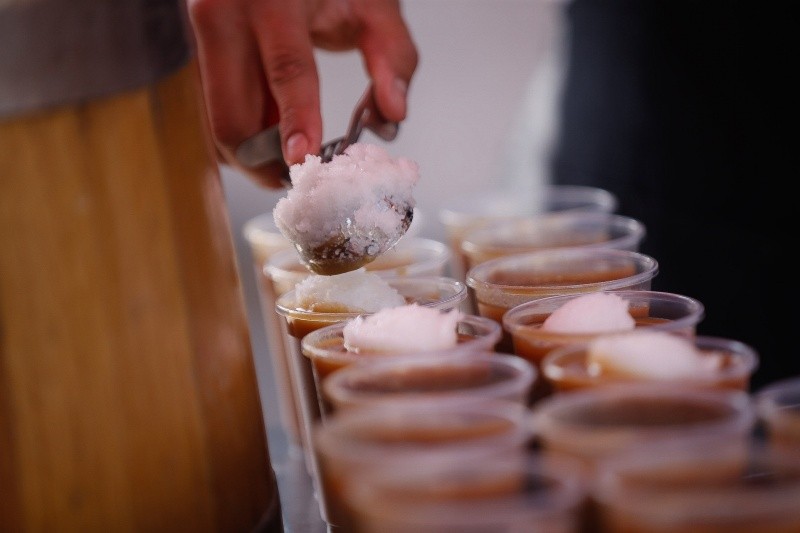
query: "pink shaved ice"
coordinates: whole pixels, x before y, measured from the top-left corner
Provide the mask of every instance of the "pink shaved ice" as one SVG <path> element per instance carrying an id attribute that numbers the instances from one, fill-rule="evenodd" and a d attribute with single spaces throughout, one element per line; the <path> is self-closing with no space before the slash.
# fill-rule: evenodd
<path id="1" fill-rule="evenodd" d="M 590 374 L 613 374 L 639 378 L 669 380 L 686 379 L 708 374 L 718 369 L 721 362 L 720 358 L 702 354 L 691 339 L 666 332 L 638 330 L 634 332 L 607 335 L 601 336 L 588 344 L 587 357 Z"/>
<path id="2" fill-rule="evenodd" d="M 405 230 L 402 210 L 391 209 L 391 205 L 413 208 L 415 203 L 411 193 L 419 178 L 418 163 L 406 158 L 392 158 L 381 146 L 365 143 L 356 143 L 349 146 L 342 154 L 334 156 L 330 162 L 324 163 L 319 156 L 307 155 L 304 162 L 290 166 L 291 188 L 285 197 L 279 200 L 273 211 L 275 223 L 283 235 L 293 242 L 313 247 L 321 246 L 341 234 L 344 228 L 354 225 L 363 229 L 352 238 L 362 238 L 366 241 L 350 243 L 356 249 L 363 249 L 373 243 L 367 237 L 377 233 L 390 237 L 403 235 Z M 376 256 L 385 250 L 372 251 Z"/>
<path id="3" fill-rule="evenodd" d="M 414 304 L 383 309 L 371 315 L 356 317 L 343 328 L 344 344 L 346 349 L 354 352 L 397 353 L 425 352 L 453 348 L 457 343 L 457 323 L 462 315 L 456 308 L 447 312 Z"/>
<path id="4" fill-rule="evenodd" d="M 570 300 L 552 313 L 542 324 L 542 329 L 555 332 L 587 334 L 633 330 L 636 322 L 628 312 L 628 302 L 619 296 L 612 293 L 590 293 Z"/>

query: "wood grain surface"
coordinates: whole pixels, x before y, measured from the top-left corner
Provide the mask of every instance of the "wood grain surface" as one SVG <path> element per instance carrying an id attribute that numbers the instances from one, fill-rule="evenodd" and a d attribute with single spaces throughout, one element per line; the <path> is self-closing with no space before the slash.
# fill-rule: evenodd
<path id="1" fill-rule="evenodd" d="M 0 123 L 0 449 L 0 531 L 244 531 L 280 529 L 277 487 L 269 456 L 229 223 L 217 167 L 211 158 L 194 63 L 154 85 L 81 105 L 46 110 Z"/>

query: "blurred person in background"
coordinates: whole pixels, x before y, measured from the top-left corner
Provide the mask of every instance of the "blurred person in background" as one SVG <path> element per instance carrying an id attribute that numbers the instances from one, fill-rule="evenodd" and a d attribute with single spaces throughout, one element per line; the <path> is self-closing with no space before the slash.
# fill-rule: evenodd
<path id="1" fill-rule="evenodd" d="M 780 378 L 800 374 L 800 358 L 788 344 L 789 314 L 796 292 L 786 257 L 788 222 L 789 211 L 782 208 L 788 197 L 778 186 L 780 148 L 776 140 L 785 130 L 776 127 L 776 118 L 786 111 L 775 80 L 780 75 L 771 62 L 788 48 L 778 46 L 780 14 L 745 2 L 663 2 L 644 0 L 576 0 L 565 5 L 568 40 L 567 63 L 552 170 L 553 183 L 602 187 L 620 198 L 619 212 L 643 221 L 648 232 L 640 250 L 656 258 L 661 266 L 652 288 L 693 296 L 706 306 L 706 317 L 698 326 L 698 334 L 732 338 L 752 345 L 761 355 L 760 366 L 752 382 L 753 389 Z"/>

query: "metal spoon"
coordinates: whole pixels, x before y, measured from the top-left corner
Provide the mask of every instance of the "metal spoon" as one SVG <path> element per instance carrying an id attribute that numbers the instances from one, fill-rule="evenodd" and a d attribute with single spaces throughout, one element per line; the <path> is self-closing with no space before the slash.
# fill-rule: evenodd
<path id="1" fill-rule="evenodd" d="M 317 274 L 332 275 L 354 270 L 372 261 L 396 243 L 408 229 L 413 219 L 413 207 L 407 198 L 382 198 L 386 208 L 394 210 L 401 218 L 401 231 L 393 235 L 386 235 L 381 229 L 359 227 L 351 216 L 339 222 L 340 231 L 322 244 L 314 246 L 299 242 L 293 243 L 301 259 L 308 268 Z M 356 104 L 345 135 L 322 145 L 320 156 L 323 162 L 328 162 L 358 140 L 365 127 L 382 139 L 388 141 L 394 140 L 398 134 L 399 124 L 385 119 L 375 105 L 373 90 L 371 84 Z M 277 126 L 272 126 L 247 140 L 237 149 L 237 157 L 243 165 L 254 167 L 278 160 L 283 162 Z M 288 166 L 285 173 L 288 178 Z"/>

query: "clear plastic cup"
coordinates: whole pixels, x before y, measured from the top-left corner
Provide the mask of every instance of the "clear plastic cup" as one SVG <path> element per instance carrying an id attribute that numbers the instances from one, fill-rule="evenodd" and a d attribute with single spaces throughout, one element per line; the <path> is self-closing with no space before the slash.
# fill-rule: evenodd
<path id="1" fill-rule="evenodd" d="M 644 224 L 633 218 L 613 213 L 571 211 L 515 218 L 491 222 L 469 231 L 462 237 L 461 250 L 467 270 L 472 267 L 485 261 L 509 255 L 548 249 L 570 247 L 602 247 L 637 251 L 646 233 Z"/>
<path id="2" fill-rule="evenodd" d="M 401 400 L 420 403 L 448 402 L 455 403 L 468 401 L 474 398 L 487 399 L 500 399 L 525 403 L 531 388 L 538 376 L 534 366 L 517 356 L 492 352 L 470 352 L 461 354 L 429 354 L 413 357 L 394 358 L 385 361 L 359 365 L 352 365 L 329 375 L 322 385 L 322 393 L 336 411 L 394 402 Z"/>
<path id="3" fill-rule="evenodd" d="M 551 453 L 568 455 L 583 461 L 590 470 L 601 461 L 626 452 L 634 446 L 652 444 L 678 438 L 687 438 L 702 435 L 722 435 L 733 441 L 748 438 L 755 424 L 755 412 L 749 396 L 743 391 L 699 389 L 658 384 L 621 384 L 558 394 L 542 400 L 533 410 L 532 426 L 543 449 Z"/>
<path id="4" fill-rule="evenodd" d="M 576 333 L 556 332 L 542 329 L 542 325 L 551 314 L 567 303 L 584 295 L 582 294 L 570 294 L 558 296 L 546 297 L 521 304 L 507 311 L 503 316 L 503 328 L 512 339 L 514 353 L 532 362 L 542 374 L 544 367 L 542 363 L 548 354 L 557 349 L 576 344 L 585 344 L 601 334 L 614 332 L 608 331 L 593 333 Z M 622 290 L 613 292 L 628 303 L 629 312 L 636 322 L 636 329 L 644 328 L 694 336 L 697 324 L 701 321 L 704 315 L 704 307 L 698 300 L 678 294 L 643 290 Z M 568 379 L 573 373 L 564 374 L 560 369 L 553 369 L 553 377 L 539 381 L 534 400 L 550 394 L 555 390 L 569 390 L 572 381 Z"/>
<path id="5" fill-rule="evenodd" d="M 513 217 L 534 215 L 542 213 L 566 211 L 615 212 L 619 200 L 611 193 L 603 189 L 585 186 L 547 185 L 544 189 L 544 197 L 534 199 L 521 196 L 517 190 L 490 189 L 451 198 L 448 205 L 439 211 L 439 218 L 445 229 L 448 243 L 453 254 L 450 275 L 460 280 L 465 280 L 467 269 L 461 251 L 461 240 L 466 233 L 473 229 L 492 222 Z"/>
<path id="6" fill-rule="evenodd" d="M 504 314 L 513 307 L 542 297 L 614 290 L 650 290 L 653 278 L 658 274 L 658 263 L 653 257 L 634 251 L 605 248 L 560 248 L 507 256 L 490 260 L 470 269 L 466 282 L 473 294 L 477 305 L 477 313 L 502 323 Z M 511 353 L 513 349 L 512 336 L 504 331 L 504 337 L 498 347 L 499 351 Z"/>
<path id="7" fill-rule="evenodd" d="M 668 442 L 662 445 L 637 448 L 600 465 L 592 498 L 596 504 L 600 530 L 612 533 L 691 533 L 714 532 L 737 533 L 786 533 L 800 531 L 800 456 L 789 456 L 755 442 L 733 442 L 717 436 Z"/>
<path id="8" fill-rule="evenodd" d="M 358 531 L 366 533 L 426 533 L 520 531 L 535 533 L 573 533 L 581 530 L 588 491 L 586 480 L 579 463 L 565 458 L 546 457 L 535 453 L 510 453 L 501 457 L 495 456 L 476 461 L 466 461 L 447 458 L 438 461 L 422 460 L 413 468 L 399 468 L 395 466 L 382 466 L 355 474 L 345 488 L 345 500 L 352 513 Z"/>
<path id="9" fill-rule="evenodd" d="M 551 314 L 567 303 L 585 295 L 582 294 L 569 294 L 566 295 L 546 297 L 521 304 L 507 311 L 502 317 L 503 327 L 511 336 L 513 340 L 514 352 L 539 366 L 543 359 L 554 350 L 568 345 L 586 343 L 599 335 L 618 331 L 605 331 L 594 333 L 572 333 L 546 330 L 541 327 Z M 629 313 L 635 321 L 635 327 L 669 332 L 694 337 L 698 323 L 703 319 L 705 311 L 702 303 L 691 297 L 672 293 L 642 290 L 620 290 L 613 293 L 627 302 Z"/>
<path id="10" fill-rule="evenodd" d="M 354 312 L 342 312 L 330 313 L 310 311 L 299 307 L 295 304 L 294 289 L 278 297 L 275 307 L 276 312 L 282 318 L 281 323 L 286 355 L 292 377 L 293 394 L 299 407 L 301 437 L 304 443 L 306 466 L 310 473 L 314 471 L 313 456 L 310 452 L 311 427 L 315 421 L 319 420 L 321 413 L 317 399 L 317 392 L 310 360 L 302 354 L 301 341 L 308 334 L 318 329 L 350 319 L 361 314 Z M 415 303 L 428 307 L 445 310 L 458 308 L 466 298 L 466 287 L 460 282 L 451 278 L 434 276 L 432 277 L 388 277 L 387 282 L 405 298 L 407 303 Z"/>
<path id="11" fill-rule="evenodd" d="M 706 373 L 700 373 L 678 380 L 657 380 L 658 383 L 672 383 L 699 388 L 708 388 L 733 389 L 748 392 L 751 376 L 758 366 L 758 354 L 752 347 L 739 341 L 724 338 L 705 336 L 696 336 L 693 340 L 702 357 L 715 360 L 715 369 Z M 563 392 L 618 383 L 654 381 L 651 379 L 598 372 L 587 364 L 587 343 L 567 345 L 552 351 L 541 363 L 541 373 L 556 392 Z"/>
<path id="12" fill-rule="evenodd" d="M 271 211 L 257 216 L 247 221 L 243 227 L 243 236 L 248 244 L 252 258 L 260 306 L 266 335 L 269 358 L 273 371 L 280 425 L 287 438 L 290 451 L 297 450 L 302 444 L 299 416 L 299 408 L 296 404 L 292 392 L 290 371 L 285 357 L 279 317 L 274 312 L 275 300 L 281 292 L 275 287 L 264 269 L 271 258 L 282 252 L 293 252 L 291 242 L 285 238 L 276 226 Z"/>
<path id="13" fill-rule="evenodd" d="M 762 389 L 756 396 L 756 403 L 759 416 L 765 427 L 770 443 L 778 449 L 791 453 L 800 454 L 800 376 L 776 382 Z"/>
<path id="14" fill-rule="evenodd" d="M 350 320 L 319 329 L 308 334 L 301 340 L 301 350 L 311 361 L 317 392 L 322 391 L 321 384 L 333 372 L 353 364 L 371 363 L 400 357 L 419 356 L 421 352 L 412 350 L 405 354 L 397 352 L 388 353 L 360 352 L 349 351 L 344 344 L 344 329 Z M 456 324 L 457 344 L 450 350 L 436 352 L 436 356 L 452 352 L 457 353 L 494 351 L 495 347 L 501 336 L 501 327 L 493 320 L 474 315 L 463 315 Z M 333 410 L 321 394 L 318 399 L 323 417 Z"/>
<path id="15" fill-rule="evenodd" d="M 423 462 L 439 463 L 448 460 L 471 463 L 483 461 L 492 456 L 506 456 L 523 451 L 531 438 L 526 423 L 529 411 L 518 402 L 488 401 L 453 403 L 427 403 L 398 401 L 338 413 L 323 424 L 316 424 L 314 441 L 320 467 L 318 485 L 322 487 L 321 510 L 328 523 L 348 532 L 352 530 L 352 516 L 342 497 L 360 473 L 374 470 L 379 467 L 403 470 L 418 470 Z"/>

